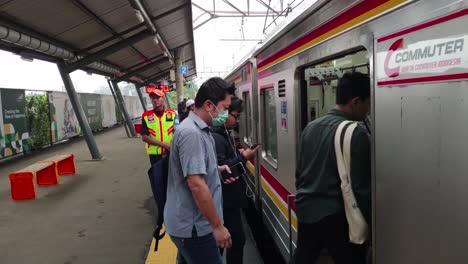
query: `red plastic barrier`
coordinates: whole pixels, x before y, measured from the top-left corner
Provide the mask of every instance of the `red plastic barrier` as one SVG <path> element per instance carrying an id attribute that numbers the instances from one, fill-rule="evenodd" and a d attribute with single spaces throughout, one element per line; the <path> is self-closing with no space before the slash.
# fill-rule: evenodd
<path id="1" fill-rule="evenodd" d="M 75 174 L 76 172 L 76 168 L 74 158 L 74 154 L 66 154 L 64 155 L 57 155 L 49 158 L 45 161 L 52 161 L 57 163 L 58 175 L 68 175 Z"/>
<path id="2" fill-rule="evenodd" d="M 137 123 L 138 124 L 134 124 L 135 132 L 139 134 L 141 133 L 141 129 L 142 125 Z"/>
<path id="3" fill-rule="evenodd" d="M 18 171 L 9 174 L 10 183 L 11 187 L 11 196 L 13 200 L 19 200 L 34 199 L 36 196 L 36 191 L 33 178 L 35 173 L 36 177 L 36 181 L 38 185 L 55 185 L 59 183 L 59 179 L 57 169 L 57 162 L 53 161 L 40 161 L 36 163 Z"/>

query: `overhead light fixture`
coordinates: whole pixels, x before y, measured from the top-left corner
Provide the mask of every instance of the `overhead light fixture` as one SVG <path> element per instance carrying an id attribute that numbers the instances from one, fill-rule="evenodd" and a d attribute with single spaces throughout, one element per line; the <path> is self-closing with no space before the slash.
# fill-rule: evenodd
<path id="1" fill-rule="evenodd" d="M 143 23 L 145 21 L 144 18 L 139 10 L 135 9 L 134 12 L 135 10 L 135 14 L 137 18 L 139 21 L 139 22 Z"/>
<path id="2" fill-rule="evenodd" d="M 33 62 L 34 60 L 34 58 L 28 56 L 22 55 L 21 54 L 20 58 L 25 61 L 29 62 Z"/>
<path id="3" fill-rule="evenodd" d="M 163 54 L 164 54 L 164 56 L 168 57 L 168 54 L 165 50 Z"/>
<path id="4" fill-rule="evenodd" d="M 159 40 L 158 35 L 157 35 L 153 37 L 153 41 L 154 41 L 156 45 L 159 45 Z"/>

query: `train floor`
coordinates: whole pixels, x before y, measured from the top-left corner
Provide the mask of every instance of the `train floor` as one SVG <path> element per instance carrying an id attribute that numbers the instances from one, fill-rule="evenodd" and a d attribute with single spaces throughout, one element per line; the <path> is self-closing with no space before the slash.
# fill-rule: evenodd
<path id="1" fill-rule="evenodd" d="M 64 143 L 14 159 L 0 162 L 0 264 L 33 263 L 62 264 L 91 264 L 175 263 L 174 259 L 167 262 L 157 259 L 159 255 L 150 254 L 151 259 L 146 257 L 152 252 L 151 245 L 155 211 L 147 173 L 149 162 L 140 138 L 127 138 L 123 126 L 108 129 L 95 135 L 96 140 L 101 152 L 105 159 L 101 161 L 92 161 L 85 141 L 81 138 Z M 61 176 L 59 185 L 43 187 L 36 186 L 37 194 L 35 200 L 13 201 L 10 196 L 10 185 L 8 174 L 57 154 L 74 153 L 77 173 L 71 176 Z M 245 251 L 246 263 L 262 263 L 261 259 L 251 235 L 247 235 L 248 239 Z M 174 255 L 174 248 L 167 237 L 166 245 Z"/>

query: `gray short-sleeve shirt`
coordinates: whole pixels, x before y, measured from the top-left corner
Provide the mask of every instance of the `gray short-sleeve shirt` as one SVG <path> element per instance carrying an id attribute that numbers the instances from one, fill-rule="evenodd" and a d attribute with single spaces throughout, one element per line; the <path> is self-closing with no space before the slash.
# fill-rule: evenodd
<path id="1" fill-rule="evenodd" d="M 221 219 L 223 219 L 221 182 L 218 173 L 215 143 L 213 138 L 206 123 L 191 111 L 189 116 L 179 125 L 171 144 L 171 149 L 169 161 L 169 170 L 167 192 L 167 199 L 164 212 L 164 222 L 167 232 L 172 236 L 184 238 L 192 237 L 192 231 L 195 226 L 198 237 L 211 233 L 212 229 L 208 221 L 199 211 L 186 181 L 186 177 L 192 175 L 204 175 L 205 180 L 211 193 L 216 210 Z"/>

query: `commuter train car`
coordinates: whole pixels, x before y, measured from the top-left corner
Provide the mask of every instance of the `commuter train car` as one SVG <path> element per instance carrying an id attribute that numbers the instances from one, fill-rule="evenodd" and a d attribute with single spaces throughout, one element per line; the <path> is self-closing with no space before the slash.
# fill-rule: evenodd
<path id="1" fill-rule="evenodd" d="M 468 229 L 464 228 L 468 220 L 467 200 L 468 142 L 468 0 L 343 0 L 335 1 L 319 0 L 258 48 L 225 78 L 236 84 L 238 94 L 246 103 L 240 126 L 240 141 L 246 146 L 262 142 L 261 154 L 247 164 L 250 174 L 247 179 L 248 185 L 254 195 L 252 199 L 259 214 L 285 260 L 290 260 L 297 236 L 297 219 L 294 212 L 295 172 L 301 133 L 307 123 L 327 113 L 335 104 L 335 92 L 338 78 L 346 72 L 357 71 L 368 74 L 371 80 L 372 102 L 369 131 L 372 144 L 373 214 L 373 263 L 383 264 L 430 263 L 464 263 L 468 258 Z"/>

